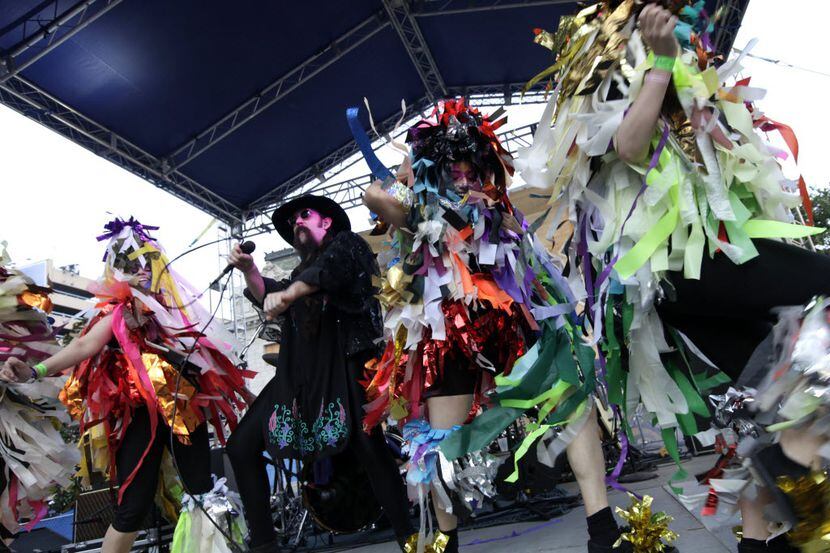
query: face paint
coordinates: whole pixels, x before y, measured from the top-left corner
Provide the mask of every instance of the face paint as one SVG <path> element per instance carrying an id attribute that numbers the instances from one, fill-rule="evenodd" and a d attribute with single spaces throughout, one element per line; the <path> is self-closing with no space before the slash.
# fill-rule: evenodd
<path id="1" fill-rule="evenodd" d="M 301 243 L 310 237 L 317 245 L 321 244 L 326 235 L 331 224 L 331 218 L 325 217 L 315 210 L 306 208 L 296 212 L 293 217 L 289 219 L 294 229 L 295 237 L 295 242 L 299 240 Z M 305 232 L 297 232 L 301 229 L 305 229 Z"/>
<path id="2" fill-rule="evenodd" d="M 471 163 L 464 161 L 451 163 L 450 170 L 450 175 L 454 187 L 459 193 L 463 194 L 471 189 L 476 190 L 480 190 L 480 185 L 476 170 Z"/>

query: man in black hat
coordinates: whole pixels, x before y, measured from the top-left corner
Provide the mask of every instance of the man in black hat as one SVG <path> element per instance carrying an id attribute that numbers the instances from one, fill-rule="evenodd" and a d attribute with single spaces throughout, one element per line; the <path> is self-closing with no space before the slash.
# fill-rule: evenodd
<path id="1" fill-rule="evenodd" d="M 309 464 L 331 459 L 335 467 L 350 460 L 365 468 L 375 494 L 402 544 L 413 533 L 404 483 L 381 431 L 365 434 L 361 425 L 365 392 L 359 383 L 366 362 L 378 355 L 376 341 L 381 335 L 379 307 L 372 278 L 379 273 L 370 245 L 352 231 L 345 211 L 329 198 L 307 195 L 285 203 L 274 212 L 272 220 L 279 234 L 296 249 L 301 261 L 289 279 L 280 282 L 262 277 L 251 257 L 235 247 L 228 261 L 245 274 L 247 289 L 244 294 L 271 319 L 283 317 L 281 345 L 276 374 L 247 412 L 228 442 L 227 449 L 235 474 L 250 530 L 250 548 L 259 551 L 277 551 L 269 504 L 269 485 L 262 453 L 266 449 L 273 459 L 295 458 Z"/>

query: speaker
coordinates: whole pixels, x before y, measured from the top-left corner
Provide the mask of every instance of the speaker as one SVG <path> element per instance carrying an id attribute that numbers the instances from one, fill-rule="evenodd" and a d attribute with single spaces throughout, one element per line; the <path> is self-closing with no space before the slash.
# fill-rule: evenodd
<path id="1" fill-rule="evenodd" d="M 74 529 L 73 536 L 73 542 L 84 542 L 103 538 L 114 517 L 118 493 L 118 487 L 87 491 L 80 493 L 76 502 L 73 525 Z M 154 516 L 155 506 L 142 523 L 142 528 L 149 528 L 155 526 Z"/>

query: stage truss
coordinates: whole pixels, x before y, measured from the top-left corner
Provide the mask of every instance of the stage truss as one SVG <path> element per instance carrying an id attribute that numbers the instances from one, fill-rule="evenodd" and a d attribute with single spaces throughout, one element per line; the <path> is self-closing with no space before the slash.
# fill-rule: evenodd
<path id="1" fill-rule="evenodd" d="M 354 143 L 345 144 L 289 179 L 275 184 L 271 191 L 248 206 L 240 208 L 211 191 L 184 172 L 188 164 L 380 31 L 391 25 L 407 52 L 425 88 L 425 95 L 408 107 L 405 120 L 412 120 L 430 108 L 441 97 L 466 95 L 477 105 L 492 106 L 545 101 L 545 89 L 538 88 L 523 96 L 519 95 L 524 83 L 494 83 L 460 88 L 447 86 L 418 24 L 419 19 L 476 12 L 503 10 L 570 3 L 571 0 L 422 0 L 382 0 L 382 9 L 337 38 L 326 48 L 310 57 L 166 155 L 155 156 L 143 150 L 124 137 L 75 110 L 22 76 L 22 72 L 124 1 L 120 0 L 81 0 L 60 11 L 67 1 L 46 0 L 3 32 L 3 37 L 14 37 L 14 45 L 0 54 L 0 102 L 163 189 L 234 228 L 237 233 L 257 227 L 264 214 L 302 189 L 334 194 L 350 208 L 358 204 L 357 192 L 366 182 L 360 178 L 336 183 L 338 175 L 353 165 L 357 150 Z M 719 51 L 729 52 L 749 0 L 718 0 L 721 22 L 715 41 Z M 396 114 L 376 126 L 381 135 L 391 132 L 401 114 Z"/>

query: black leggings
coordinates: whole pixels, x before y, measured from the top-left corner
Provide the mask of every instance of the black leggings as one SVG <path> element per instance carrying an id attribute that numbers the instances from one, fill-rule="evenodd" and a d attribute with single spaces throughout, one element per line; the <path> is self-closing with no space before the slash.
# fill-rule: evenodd
<path id="1" fill-rule="evenodd" d="M 142 529 L 142 525 L 152 507 L 158 484 L 160 468 L 164 449 L 170 446 L 170 429 L 163 421 L 159 419 L 155 438 L 148 453 L 132 481 L 128 486 L 116 510 L 112 525 L 115 530 L 125 533 L 135 532 Z M 191 435 L 191 445 L 182 444 L 178 439 L 174 438 L 173 454 L 180 470 L 182 479 L 188 492 L 198 494 L 209 492 L 212 488 L 209 439 L 206 423 L 202 423 Z M 147 408 L 140 408 L 135 411 L 116 455 L 117 482 L 121 485 L 136 467 L 150 440 L 150 417 Z"/>
<path id="2" fill-rule="evenodd" d="M 269 505 L 270 490 L 263 453 L 266 448 L 262 422 L 268 418 L 270 405 L 258 399 L 250 408 L 230 437 L 226 450 L 232 466 L 245 511 L 250 533 L 250 546 L 254 547 L 276 541 Z M 408 537 L 414 532 L 409 516 L 409 504 L 404 483 L 397 466 L 380 428 L 376 427 L 371 434 L 366 434 L 359 426 L 351 428 L 347 449 L 363 466 L 369 475 L 373 491 L 399 539 Z"/>
<path id="3" fill-rule="evenodd" d="M 760 255 L 742 265 L 736 265 L 720 252 L 712 259 L 704 257 L 700 280 L 685 279 L 681 273 L 670 273 L 669 299 L 662 302 L 657 309 L 664 322 L 686 334 L 718 367 L 733 379 L 737 380 L 755 349 L 769 333 L 775 320 L 772 310 L 777 307 L 806 304 L 814 295 L 830 295 L 830 257 L 777 241 L 761 239 L 754 241 Z"/>

